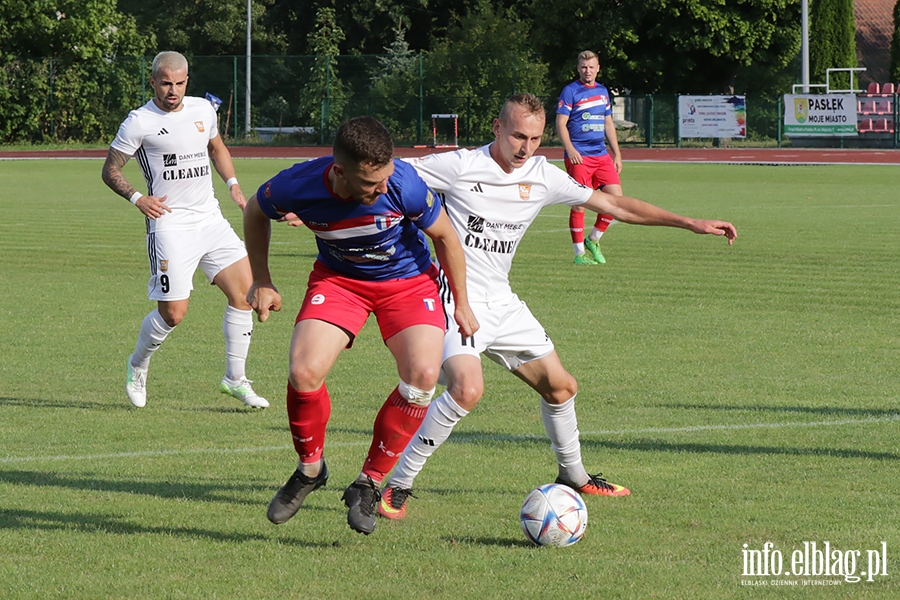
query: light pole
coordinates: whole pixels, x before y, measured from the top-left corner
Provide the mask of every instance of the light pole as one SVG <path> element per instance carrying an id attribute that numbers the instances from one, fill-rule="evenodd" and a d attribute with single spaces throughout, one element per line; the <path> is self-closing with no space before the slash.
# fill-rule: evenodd
<path id="1" fill-rule="evenodd" d="M 245 134 L 249 135 L 251 128 L 250 124 L 251 112 L 251 32 L 252 0 L 247 0 L 247 13 L 246 36 L 246 77 L 245 114 Z"/>
<path id="2" fill-rule="evenodd" d="M 801 54 L 802 58 L 801 79 L 803 86 L 803 93 L 809 93 L 809 41 L 808 18 L 808 0 L 802 0 L 801 5 Z"/>

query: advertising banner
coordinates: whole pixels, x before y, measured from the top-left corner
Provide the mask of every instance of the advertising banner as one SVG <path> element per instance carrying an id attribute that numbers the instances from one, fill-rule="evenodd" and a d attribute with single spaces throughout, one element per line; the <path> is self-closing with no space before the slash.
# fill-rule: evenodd
<path id="1" fill-rule="evenodd" d="M 746 105 L 745 96 L 679 96 L 678 100 L 679 112 L 679 134 L 681 138 L 746 138 Z"/>
<path id="2" fill-rule="evenodd" d="M 784 131 L 786 135 L 796 137 L 857 136 L 857 100 L 855 94 L 839 94 L 797 95 L 785 94 L 784 99 Z"/>

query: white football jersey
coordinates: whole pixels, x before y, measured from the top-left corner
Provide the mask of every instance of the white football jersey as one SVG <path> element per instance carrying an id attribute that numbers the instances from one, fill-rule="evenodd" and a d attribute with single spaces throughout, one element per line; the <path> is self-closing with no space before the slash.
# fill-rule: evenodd
<path id="1" fill-rule="evenodd" d="M 136 158 L 147 183 L 147 194 L 159 197 L 167 196 L 165 203 L 172 211 L 155 220 L 148 219 L 148 234 L 155 231 L 192 229 L 210 218 L 221 218 L 221 210 L 214 194 L 208 150 L 209 141 L 218 135 L 216 111 L 206 99 L 186 96 L 183 100 L 183 108 L 175 112 L 167 112 L 160 109 L 151 101 L 130 113 L 122 124 L 111 146 L 120 152 Z"/>
<path id="2" fill-rule="evenodd" d="M 463 149 L 410 160 L 427 184 L 443 198 L 445 208 L 453 226 L 459 235 L 465 252 L 467 275 L 467 290 L 470 301 L 477 302 L 496 300 L 512 295 L 508 277 L 515 252 L 527 229 L 543 207 L 554 204 L 580 205 L 586 202 L 594 191 L 574 181 L 562 170 L 551 164 L 542 156 L 534 156 L 511 173 L 504 172 L 491 156 L 488 145 L 475 150 Z"/>

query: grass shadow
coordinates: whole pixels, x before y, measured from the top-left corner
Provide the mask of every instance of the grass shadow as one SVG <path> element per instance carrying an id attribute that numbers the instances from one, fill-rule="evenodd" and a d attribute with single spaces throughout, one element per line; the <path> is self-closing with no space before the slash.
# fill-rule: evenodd
<path id="1" fill-rule="evenodd" d="M 0 407 L 8 406 L 12 406 L 32 408 L 57 409 L 80 409 L 103 410 L 130 410 L 134 407 L 127 403 L 114 403 L 89 400 L 68 400 L 70 401 L 33 398 L 24 398 L 0 397 Z"/>
<path id="2" fill-rule="evenodd" d="M 246 484 L 237 485 L 214 483 L 182 483 L 166 481 L 128 481 L 66 476 L 40 471 L 0 470 L 0 482 L 22 486 L 55 487 L 81 491 L 126 493 L 166 499 L 186 499 L 199 502 L 223 502 L 240 505 L 258 505 L 259 501 L 248 498 L 236 499 L 233 494 L 249 496 L 273 490 L 275 486 Z"/>
<path id="3" fill-rule="evenodd" d="M 201 538 L 217 542 L 238 543 L 258 541 L 269 543 L 276 542 L 275 538 L 264 535 L 219 531 L 199 528 L 185 527 L 150 526 L 133 523 L 114 515 L 94 515 L 81 513 L 44 512 L 38 511 L 0 509 L 0 528 L 5 530 L 56 531 L 128 535 L 150 534 L 168 536 L 176 536 L 194 539 Z M 329 548 L 334 546 L 334 542 L 313 542 L 293 538 L 277 537 L 277 543 L 309 548 Z"/>
<path id="4" fill-rule="evenodd" d="M 473 545 L 507 547 L 516 547 L 537 548 L 538 546 L 526 540 L 515 538 L 505 538 L 489 537 L 483 538 L 467 536 L 459 537 L 451 537 L 445 536 L 440 539 L 452 546 L 457 545 Z"/>

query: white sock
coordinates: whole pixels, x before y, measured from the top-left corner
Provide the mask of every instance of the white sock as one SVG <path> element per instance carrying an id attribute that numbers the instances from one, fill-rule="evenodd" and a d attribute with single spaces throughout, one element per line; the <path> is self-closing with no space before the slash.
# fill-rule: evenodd
<path id="1" fill-rule="evenodd" d="M 575 395 L 562 404 L 557 405 L 549 404 L 541 397 L 541 416 L 547 434 L 551 441 L 551 446 L 556 455 L 559 468 L 559 474 L 562 479 L 579 487 L 587 482 L 589 477 L 583 465 L 582 461 L 577 420 L 575 409 Z"/>
<path id="2" fill-rule="evenodd" d="M 585 247 L 583 242 L 579 242 L 581 243 L 573 243 L 575 254 L 577 256 L 578 256 L 585 253 Z"/>
<path id="3" fill-rule="evenodd" d="M 238 381 L 246 376 L 246 361 L 249 351 L 253 326 L 252 310 L 240 310 L 229 305 L 226 308 L 223 319 L 223 333 L 225 340 L 226 364 L 226 377 L 232 381 Z"/>
<path id="4" fill-rule="evenodd" d="M 132 359 L 132 366 L 139 369 L 145 370 L 149 368 L 149 363 L 152 356 L 174 328 L 169 326 L 163 319 L 158 310 L 159 309 L 155 309 L 143 318 L 138 339 Z"/>
<path id="5" fill-rule="evenodd" d="M 459 407 L 447 391 L 444 392 L 430 404 L 424 420 L 404 451 L 387 485 L 408 489 L 412 488 L 414 480 L 424 466 L 427 460 L 433 453 L 450 435 L 454 427 L 469 412 Z"/>
<path id="6" fill-rule="evenodd" d="M 599 242 L 604 233 L 595 227 L 594 227 L 589 235 L 589 239 L 594 242 Z"/>

